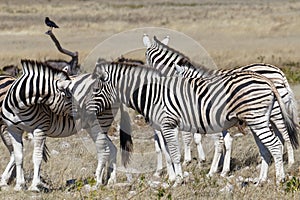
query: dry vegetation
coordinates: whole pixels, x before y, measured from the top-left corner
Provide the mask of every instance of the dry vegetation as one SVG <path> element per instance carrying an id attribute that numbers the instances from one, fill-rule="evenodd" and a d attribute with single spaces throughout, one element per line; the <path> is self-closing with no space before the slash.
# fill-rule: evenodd
<path id="1" fill-rule="evenodd" d="M 244 1 L 240 0 L 212 1 L 197 1 L 189 0 L 184 2 L 177 0 L 163 2 L 156 0 L 149 1 L 108 1 L 84 0 L 68 1 L 52 0 L 45 1 L 5 0 L 0 2 L 0 56 L 1 66 L 12 64 L 19 64 L 21 58 L 29 58 L 41 60 L 48 58 L 66 58 L 59 54 L 50 40 L 44 33 L 47 29 L 44 24 L 44 17 L 48 16 L 57 22 L 61 28 L 55 31 L 58 38 L 62 41 L 62 45 L 68 49 L 79 51 L 80 63 L 97 44 L 114 34 L 135 28 L 150 26 L 164 27 L 182 32 L 196 40 L 207 50 L 218 67 L 234 67 L 261 61 L 284 67 L 292 82 L 299 82 L 300 42 L 300 2 L 291 0 L 287 2 L 275 1 Z M 217 175 L 210 179 L 206 178 L 213 152 L 211 142 L 205 142 L 208 155 L 207 163 L 198 168 L 196 160 L 184 169 L 190 172 L 190 176 L 183 186 L 176 188 L 150 187 L 148 181 L 153 179 L 152 174 L 156 164 L 153 140 L 141 139 L 141 137 L 151 138 L 152 133 L 151 129 L 143 124 L 134 122 L 135 152 L 130 168 L 144 173 L 132 173 L 133 182 L 112 187 L 102 187 L 95 191 L 90 191 L 82 185 L 86 182 L 93 184 L 93 176 L 96 165 L 96 157 L 92 142 L 84 132 L 73 137 L 58 139 L 47 138 L 47 142 L 52 155 L 49 162 L 43 165 L 41 174 L 46 183 L 50 186 L 51 191 L 47 193 L 15 192 L 10 188 L 6 191 L 0 191 L 0 199 L 178 199 L 299 199 L 299 187 L 297 192 L 285 192 L 286 184 L 282 187 L 276 188 L 274 184 L 274 163 L 270 168 L 270 182 L 262 187 L 256 187 L 251 183 L 242 188 L 242 183 L 236 180 L 239 176 L 255 178 L 260 174 L 257 166 L 260 161 L 258 150 L 251 135 L 235 139 L 232 157 L 232 177 L 227 179 L 221 178 Z M 32 145 L 26 140 L 25 145 L 25 172 L 26 178 L 30 183 L 33 169 L 31 159 Z M 300 166 L 299 150 L 295 152 L 296 162 L 290 170 L 285 166 L 286 174 L 300 178 Z M 0 143 L 1 154 L 0 161 L 0 171 L 3 171 L 9 157 L 4 145 Z M 118 171 L 118 182 L 126 183 L 126 174 L 121 166 Z M 66 180 L 77 179 L 76 186 L 66 186 Z M 220 191 L 229 184 L 233 185 L 233 192 Z M 300 100 L 299 86 L 293 86 L 297 99 Z M 118 140 L 114 139 L 114 143 L 118 146 Z M 196 157 L 195 148 L 192 154 Z"/>

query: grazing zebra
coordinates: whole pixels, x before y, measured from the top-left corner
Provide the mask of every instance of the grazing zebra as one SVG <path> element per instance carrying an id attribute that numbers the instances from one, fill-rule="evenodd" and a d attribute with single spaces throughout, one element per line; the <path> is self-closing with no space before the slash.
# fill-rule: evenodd
<path id="1" fill-rule="evenodd" d="M 169 163 L 174 165 L 175 173 L 175 177 L 168 176 L 171 181 L 176 180 L 176 183 L 182 180 L 182 170 L 180 162 L 180 156 L 178 140 L 178 129 L 194 133 L 209 134 L 227 129 L 235 125 L 244 124 L 250 129 L 256 140 L 261 142 L 271 153 L 262 155 L 267 161 L 272 154 L 275 161 L 276 177 L 278 183 L 284 179 L 284 173 L 282 155 L 283 146 L 279 138 L 270 130 L 269 123 L 274 123 L 275 132 L 283 133 L 288 132 L 293 145 L 296 146 L 298 142 L 296 127 L 287 112 L 281 98 L 272 82 L 268 79 L 262 76 L 252 72 L 240 72 L 232 74 L 226 74 L 204 79 L 198 78 L 166 77 L 162 77 L 158 70 L 128 64 L 104 62 L 97 63 L 92 77 L 96 79 L 93 90 L 86 99 L 86 107 L 88 115 L 101 113 L 105 108 L 109 107 L 116 102 L 120 102 L 142 114 L 146 120 L 153 128 L 161 131 L 167 143 L 168 148 L 170 152 L 171 159 L 167 158 Z M 274 102 L 278 102 L 280 106 L 282 117 L 274 120 L 270 117 Z M 260 173 L 259 181 L 265 181 L 267 177 Z M 277 126 L 278 122 L 286 127 Z"/>
<path id="2" fill-rule="evenodd" d="M 201 66 L 195 65 L 185 56 L 181 53 L 167 46 L 167 42 L 160 42 L 155 36 L 152 45 L 148 36 L 144 35 L 143 39 L 144 43 L 147 47 L 146 56 L 146 60 L 149 65 L 158 69 L 164 73 L 171 76 L 176 75 L 180 75 L 186 77 L 196 78 L 209 77 L 227 73 L 232 73 L 246 71 L 252 71 L 260 74 L 270 79 L 274 83 L 282 98 L 285 104 L 289 114 L 293 117 L 294 123 L 297 124 L 297 105 L 292 91 L 283 72 L 278 68 L 274 66 L 266 64 L 254 64 L 231 70 L 211 70 Z M 228 133 L 225 138 L 229 138 L 225 141 L 226 151 L 223 168 L 221 175 L 226 175 L 230 168 L 230 159 L 231 143 L 232 139 Z M 293 149 L 288 135 L 287 134 L 283 136 L 288 150 L 289 165 L 294 164 L 294 158 Z M 214 159 L 209 174 L 210 176 L 217 171 L 217 167 L 221 152 L 215 153 Z M 272 115 L 280 117 L 280 110 L 278 105 L 275 105 L 272 111 Z M 262 169 L 266 172 L 268 165 L 263 161 Z"/>
<path id="3" fill-rule="evenodd" d="M 22 59 L 23 75 L 14 82 L 10 88 L 3 102 L 2 111 L 3 121 L 8 125 L 8 131 L 11 136 L 11 140 L 14 150 L 14 159 L 16 166 L 17 181 L 16 182 L 15 190 L 20 190 L 25 182 L 22 166 L 23 157 L 22 150 L 22 135 L 23 131 L 33 132 L 34 150 L 33 154 L 34 174 L 30 190 L 39 191 L 38 186 L 40 182 L 40 177 L 39 173 L 40 169 L 42 154 L 46 136 L 53 137 L 66 137 L 77 133 L 77 129 L 75 121 L 69 114 L 71 113 L 72 103 L 71 95 L 66 98 L 65 94 L 70 94 L 66 88 L 71 82 L 65 72 L 55 69 L 43 63 L 25 60 Z M 102 184 L 102 178 L 105 161 L 104 159 L 111 160 L 109 167 L 114 169 L 109 180 L 114 181 L 115 177 L 115 161 L 116 151 L 114 146 L 106 134 L 99 133 L 95 128 L 92 127 L 87 129 L 96 144 L 98 160 L 98 164 L 96 173 L 97 179 L 97 185 Z M 103 124 L 105 130 L 108 126 L 105 122 L 109 121 L 105 110 L 99 120 L 99 124 Z M 80 94 L 84 91 L 82 87 L 86 85 L 82 83 L 77 85 L 77 89 L 73 88 L 73 92 Z M 63 93 L 60 89 L 64 89 Z"/>

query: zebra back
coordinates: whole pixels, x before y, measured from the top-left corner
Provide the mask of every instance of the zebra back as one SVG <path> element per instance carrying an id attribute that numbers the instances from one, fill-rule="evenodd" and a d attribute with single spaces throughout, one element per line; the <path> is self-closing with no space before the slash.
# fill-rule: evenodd
<path id="1" fill-rule="evenodd" d="M 287 123 L 291 127 L 295 127 L 295 125 L 287 113 L 282 100 L 273 82 L 261 75 L 254 72 L 248 71 L 237 72 L 232 74 L 227 73 L 203 79 L 203 78 L 162 77 L 158 71 L 143 67 L 125 64 L 104 62 L 96 66 L 93 76 L 97 77 L 98 81 L 96 81 L 95 90 L 90 98 L 86 98 L 91 102 L 87 102 L 87 110 L 93 112 L 101 112 L 106 108 L 110 107 L 115 101 L 119 101 L 132 108 L 141 114 L 148 120 L 154 116 L 160 116 L 161 112 L 165 112 L 167 108 L 163 109 L 158 106 L 162 105 L 169 106 L 175 111 L 169 111 L 176 116 L 174 120 L 178 120 L 177 117 L 182 119 L 182 124 L 188 124 L 191 122 L 199 122 L 203 130 L 201 131 L 193 129 L 185 128 L 185 131 L 200 132 L 206 132 L 207 124 L 210 126 L 209 130 L 214 130 L 215 124 L 220 128 L 225 128 L 209 121 L 217 121 L 221 119 L 220 114 L 224 117 L 221 121 L 230 117 L 230 113 L 241 107 L 238 105 L 249 101 L 248 98 L 261 102 L 263 98 L 269 98 L 265 91 L 271 92 L 275 95 Z M 199 110 L 204 105 L 209 107 L 205 111 Z M 199 112 L 199 117 L 194 115 L 195 110 Z M 216 116 L 209 114 L 213 109 Z M 295 146 L 298 138 L 294 138 Z M 257 104 L 250 105 L 256 108 Z M 253 98 L 252 93 L 256 95 Z M 214 131 L 219 131 L 224 129 L 216 130 Z"/>
<path id="2" fill-rule="evenodd" d="M 23 73 L 20 77 L 16 79 L 10 88 L 8 93 L 4 101 L 4 105 L 6 109 L 9 113 L 13 114 L 13 109 L 15 108 L 19 110 L 23 108 L 32 106 L 41 103 L 49 106 L 50 110 L 55 113 L 65 115 L 71 112 L 71 97 L 67 91 L 67 87 L 70 83 L 70 79 L 66 72 L 53 68 L 49 66 L 42 62 L 35 61 L 29 60 L 21 60 L 22 67 Z"/>
<path id="3" fill-rule="evenodd" d="M 282 71 L 278 67 L 268 64 L 261 63 L 257 63 L 245 66 L 240 67 L 235 69 L 224 70 L 211 70 L 203 66 L 193 63 L 182 53 L 166 45 L 166 43 L 160 42 L 155 36 L 152 45 L 147 49 L 146 53 L 146 57 L 147 63 L 149 63 L 151 67 L 155 67 L 159 69 L 164 69 L 175 70 L 167 73 L 173 75 L 175 74 L 184 77 L 198 78 L 205 77 L 209 77 L 227 73 L 230 74 L 247 71 L 252 71 L 264 76 L 269 79 L 275 84 L 276 88 L 280 93 L 280 95 L 284 102 L 287 109 L 289 115 L 292 116 L 293 123 L 299 128 L 298 121 L 298 113 L 297 102 L 293 93 L 290 87 L 286 77 Z M 177 60 L 173 58 L 184 58 L 186 59 L 175 61 Z M 166 60 L 170 60 L 167 62 L 162 62 Z"/>

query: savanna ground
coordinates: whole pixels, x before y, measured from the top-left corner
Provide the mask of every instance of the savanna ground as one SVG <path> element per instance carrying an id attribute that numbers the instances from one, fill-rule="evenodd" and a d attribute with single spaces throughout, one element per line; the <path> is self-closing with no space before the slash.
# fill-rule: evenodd
<path id="1" fill-rule="evenodd" d="M 300 2 L 295 0 L 287 1 L 244 1 L 240 0 L 212 1 L 181 1 L 177 0 L 169 1 L 107 1 L 86 0 L 66 1 L 53 0 L 45 1 L 33 1 L 1 0 L 0 5 L 0 56 L 1 66 L 12 64 L 19 65 L 21 58 L 28 58 L 40 60 L 61 58 L 69 59 L 58 52 L 50 39 L 43 33 L 48 29 L 44 24 L 44 17 L 48 16 L 57 22 L 60 28 L 54 32 L 64 47 L 70 50 L 79 52 L 81 63 L 97 44 L 114 34 L 136 28 L 147 27 L 160 27 L 179 31 L 191 37 L 203 46 L 219 68 L 229 68 L 257 62 L 265 62 L 282 67 L 287 75 L 298 100 L 300 100 L 299 74 L 300 50 Z M 152 177 L 156 164 L 153 139 L 149 139 L 152 135 L 152 130 L 142 122 L 133 118 L 133 130 L 135 150 L 132 161 L 129 167 L 131 173 L 126 176 L 125 169 L 120 166 L 118 156 L 118 183 L 125 183 L 110 187 L 104 186 L 95 191 L 90 191 L 83 183 L 93 184 L 93 176 L 96 166 L 96 157 L 92 142 L 84 132 L 72 137 L 60 139 L 47 138 L 47 142 L 51 155 L 50 161 L 43 164 L 41 173 L 44 180 L 50 187 L 50 191 L 44 193 L 14 192 L 11 187 L 7 190 L 0 191 L 0 199 L 182 199 L 300 199 L 299 189 L 295 192 L 286 192 L 285 189 L 294 189 L 286 184 L 279 188 L 274 185 L 274 164 L 270 166 L 269 183 L 257 188 L 251 182 L 242 188 L 242 182 L 236 180 L 240 177 L 247 178 L 258 178 L 260 158 L 258 150 L 251 135 L 234 139 L 230 178 L 222 178 L 217 175 L 212 178 L 206 178 L 213 153 L 212 143 L 205 139 L 205 147 L 207 154 L 207 161 L 199 169 L 196 159 L 183 170 L 190 172 L 190 176 L 184 185 L 176 188 L 152 187 L 148 184 Z M 32 146 L 29 141 L 25 141 L 25 175 L 29 185 L 31 180 L 33 168 L 31 158 Z M 299 178 L 300 174 L 299 167 L 300 163 L 299 150 L 295 150 L 296 163 L 290 168 L 285 165 L 286 174 L 293 177 Z M 3 171 L 9 158 L 8 152 L 0 142 L 1 153 L 1 159 L 0 171 Z M 119 147 L 118 134 L 113 128 L 111 132 L 114 143 Z M 67 186 L 66 181 L 76 179 L 76 185 Z M 126 183 L 129 176 L 132 175 L 132 183 Z M 196 158 L 196 151 L 193 147 L 193 156 Z M 82 66 L 84 71 L 91 70 Z M 164 176 L 161 181 L 166 181 Z"/>

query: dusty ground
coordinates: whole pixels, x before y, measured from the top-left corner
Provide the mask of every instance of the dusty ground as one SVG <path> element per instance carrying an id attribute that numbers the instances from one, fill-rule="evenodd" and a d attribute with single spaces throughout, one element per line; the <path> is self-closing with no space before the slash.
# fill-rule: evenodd
<path id="1" fill-rule="evenodd" d="M 21 58 L 29 58 L 41 60 L 48 58 L 68 58 L 58 53 L 50 39 L 43 33 L 48 29 L 44 24 L 44 17 L 47 16 L 56 21 L 61 28 L 54 31 L 62 43 L 63 47 L 73 51 L 78 51 L 80 56 L 80 62 L 84 63 L 85 59 L 96 45 L 113 35 L 121 32 L 144 27 L 158 27 L 171 29 L 184 33 L 199 43 L 204 47 L 218 67 L 231 67 L 263 61 L 281 66 L 287 63 L 295 63 L 300 62 L 300 1 L 244 1 L 240 0 L 212 1 L 196 1 L 188 0 L 183 3 L 177 0 L 163 2 L 156 0 L 150 2 L 144 1 L 100 1 L 90 0 L 62 1 L 57 0 L 41 1 L 32 1 L 2 0 L 0 4 L 0 58 L 1 66 L 9 64 L 19 64 Z M 134 123 L 135 144 L 135 153 L 130 167 L 140 173 L 132 173 L 133 183 L 123 186 L 103 187 L 96 191 L 90 192 L 83 189 L 66 189 L 66 181 L 72 179 L 81 180 L 92 177 L 96 166 L 95 153 L 89 139 L 84 133 L 66 139 L 48 139 L 48 143 L 51 154 L 51 159 L 47 164 L 43 164 L 42 176 L 54 191 L 40 194 L 26 192 L 0 191 L 0 199 L 146 199 L 244 199 L 298 199 L 300 194 L 285 193 L 281 187 L 278 191 L 273 183 L 274 177 L 274 164 L 270 168 L 270 183 L 262 187 L 255 187 L 251 184 L 241 190 L 241 184 L 235 181 L 237 177 L 257 177 L 259 172 L 256 165 L 260 162 L 258 152 L 251 135 L 235 139 L 232 160 L 232 179 L 224 179 L 217 176 L 209 179 L 204 176 L 209 169 L 212 152 L 211 144 L 205 146 L 208 153 L 208 162 L 199 169 L 195 160 L 184 170 L 191 172 L 191 176 L 186 185 L 179 188 L 153 188 L 148 185 L 148 181 L 152 179 L 151 175 L 156 166 L 153 140 L 140 139 L 141 132 L 148 136 L 153 133 L 148 126 L 139 126 Z M 29 142 L 25 142 L 25 168 L 26 176 L 29 183 L 32 172 L 31 155 L 32 148 Z M 299 177 L 299 150 L 296 150 L 296 164 L 290 169 L 285 168 L 288 174 Z M 1 142 L 0 171 L 3 171 L 9 156 Z M 127 182 L 123 167 L 118 169 L 118 181 L 122 183 Z M 234 186 L 233 192 L 220 192 L 229 183 Z M 294 91 L 300 101 L 300 86 L 293 86 Z M 121 45 L 127 45 L 131 42 L 125 42 Z M 192 154 L 196 157 L 195 148 Z M 83 71 L 91 70 L 84 67 Z M 185 51 L 177 46 L 178 50 Z M 118 145 L 117 138 L 114 143 Z"/>

